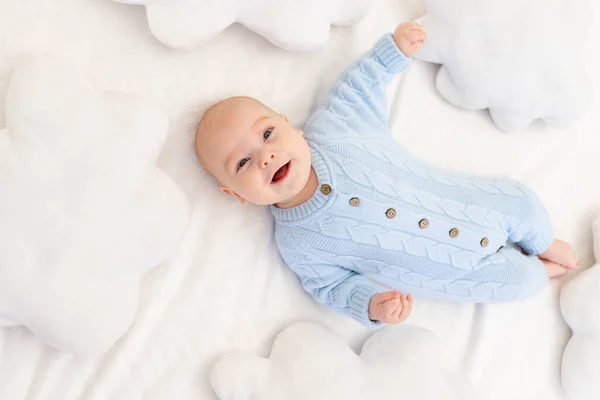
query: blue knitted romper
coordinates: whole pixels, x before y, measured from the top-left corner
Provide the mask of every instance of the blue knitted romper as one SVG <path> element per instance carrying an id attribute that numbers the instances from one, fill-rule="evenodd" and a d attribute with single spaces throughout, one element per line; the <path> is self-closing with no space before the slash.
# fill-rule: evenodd
<path id="1" fill-rule="evenodd" d="M 275 240 L 282 257 L 299 278 L 305 290 L 319 302 L 368 326 L 379 325 L 368 317 L 369 301 L 374 294 L 394 289 L 420 297 L 444 300 L 488 303 L 518 300 L 539 292 L 546 284 L 548 277 L 544 265 L 535 255 L 544 252 L 553 240 L 552 226 L 546 210 L 534 193 L 518 182 L 504 178 L 485 178 L 441 169 L 414 157 L 393 140 L 387 128 L 386 86 L 393 77 L 407 66 L 409 60 L 397 47 L 391 35 L 384 35 L 373 48 L 346 69 L 334 84 L 324 105 L 310 117 L 304 128 L 305 136 L 311 150 L 312 164 L 319 181 L 319 188 L 308 202 L 290 209 L 271 208 L 275 221 Z"/>

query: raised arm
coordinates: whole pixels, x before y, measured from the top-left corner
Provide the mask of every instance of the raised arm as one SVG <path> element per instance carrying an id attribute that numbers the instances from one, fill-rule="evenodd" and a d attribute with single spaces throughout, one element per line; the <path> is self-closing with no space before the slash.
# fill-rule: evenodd
<path id="1" fill-rule="evenodd" d="M 421 27 L 413 22 L 399 25 L 394 34 L 385 34 L 372 48 L 348 67 L 335 82 L 329 92 L 326 102 L 307 122 L 306 130 L 324 130 L 329 131 L 333 128 L 332 123 L 340 130 L 340 121 L 342 130 L 359 130 L 363 132 L 368 131 L 373 128 L 379 131 L 385 130 L 387 123 L 387 107 L 386 90 L 388 83 L 409 64 L 409 55 L 413 55 L 425 39 L 425 34 Z"/>

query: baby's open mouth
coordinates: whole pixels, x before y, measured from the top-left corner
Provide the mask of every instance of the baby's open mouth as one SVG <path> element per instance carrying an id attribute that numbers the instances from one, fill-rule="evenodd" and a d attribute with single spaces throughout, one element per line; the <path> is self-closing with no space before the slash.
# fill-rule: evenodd
<path id="1" fill-rule="evenodd" d="M 272 179 L 271 183 L 278 183 L 282 181 L 287 177 L 290 167 L 290 162 L 287 163 L 277 170 Z"/>

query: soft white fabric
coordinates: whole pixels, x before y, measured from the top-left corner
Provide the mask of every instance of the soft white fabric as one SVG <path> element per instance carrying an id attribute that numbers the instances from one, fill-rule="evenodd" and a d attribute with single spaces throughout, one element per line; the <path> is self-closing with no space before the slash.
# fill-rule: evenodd
<path id="1" fill-rule="evenodd" d="M 330 326 L 357 354 L 371 331 L 315 305 L 281 262 L 273 246 L 270 213 L 255 207 L 243 207 L 218 192 L 215 184 L 198 167 L 192 146 L 194 126 L 205 107 L 224 96 L 244 94 L 257 97 L 300 126 L 313 106 L 344 67 L 399 22 L 417 18 L 425 12 L 424 0 L 378 0 L 362 21 L 350 28 L 334 29 L 324 51 L 307 53 L 286 52 L 235 24 L 207 44 L 189 52 L 175 52 L 158 43 L 146 29 L 144 9 L 107 1 L 89 0 L 0 0 L 0 53 L 12 56 L 25 52 L 49 50 L 76 59 L 85 67 L 97 88 L 132 92 L 160 105 L 171 118 L 171 129 L 157 165 L 177 181 L 192 201 L 192 222 L 175 256 L 146 274 L 142 282 L 139 312 L 130 330 L 102 357 L 77 359 L 40 345 L 27 330 L 19 327 L 0 329 L 0 400 L 145 399 L 216 400 L 207 375 L 218 356 L 238 350 L 268 357 L 274 337 L 293 321 L 309 318 Z M 555 131 L 533 123 L 518 135 L 502 135 L 484 112 L 469 112 L 453 106 L 439 96 L 434 85 L 437 67 L 417 60 L 390 85 L 390 128 L 396 139 L 417 156 L 446 167 L 474 173 L 509 175 L 533 187 L 547 205 L 558 236 L 575 244 L 585 267 L 592 264 L 590 218 L 600 212 L 600 169 L 598 163 L 600 112 L 591 112 L 566 131 Z M 447 350 L 452 368 L 468 375 L 486 400 L 564 400 L 560 379 L 560 361 L 570 332 L 558 308 L 558 282 L 553 282 L 546 291 L 527 302 L 485 307 L 417 300 L 409 324 L 432 330 Z M 600 86 L 600 22 L 596 18 L 584 57 L 596 94 Z M 597 95 L 592 110 L 600 110 Z"/>
<path id="2" fill-rule="evenodd" d="M 479 109 L 488 108 L 495 123 L 504 131 L 513 131 L 524 127 L 539 117 L 554 127 L 563 127 L 571 124 L 587 110 L 590 92 L 590 82 L 583 66 L 583 52 L 591 21 L 591 8 L 588 0 L 484 0 L 473 3 L 469 0 L 427 0 L 428 12 L 422 22 L 428 33 L 428 40 L 415 57 L 442 65 L 437 75 L 436 84 L 439 93 L 451 103 L 467 109 Z"/>
<path id="3" fill-rule="evenodd" d="M 560 301 L 561 309 L 566 321 L 574 332 L 564 352 L 562 363 L 562 382 L 569 399 L 576 400 L 596 400 L 600 394 L 600 268 L 598 264 L 584 271 L 562 289 Z M 593 227 L 594 235 L 594 252 L 596 260 L 600 260 L 600 220 L 596 220 Z"/>
<path id="4" fill-rule="evenodd" d="M 377 331 L 366 341 L 358 355 L 337 335 L 322 325 L 306 322 L 292 324 L 276 337 L 269 359 L 245 353 L 234 353 L 223 356 L 217 362 L 210 375 L 211 384 L 221 400 L 276 400 L 280 399 L 299 400 L 324 400 L 328 399 L 369 400 L 392 398 L 410 398 L 424 400 L 450 399 L 463 400 L 475 399 L 475 394 L 469 383 L 464 377 L 448 371 L 443 362 L 444 349 L 433 333 L 425 329 L 408 326 L 391 327 Z"/>
<path id="5" fill-rule="evenodd" d="M 20 62 L 11 78 L 6 99 L 7 128 L 0 131 L 0 297 L 0 326 L 25 325 L 44 342 L 63 351 L 96 354 L 107 350 L 130 327 L 137 309 L 140 275 L 162 262 L 177 248 L 189 221 L 189 201 L 179 187 L 155 165 L 168 131 L 168 117 L 155 108 L 129 95 L 97 91 L 75 66 L 58 57 L 42 56 Z"/>
<path id="6" fill-rule="evenodd" d="M 253 31 L 263 36 L 273 43 L 288 50 L 313 51 L 322 48 L 328 39 L 331 25 L 348 25 L 356 22 L 366 14 L 373 0 L 225 0 L 113 0 L 123 3 L 144 5 L 150 28 L 155 37 L 166 45 L 176 48 L 187 48 L 207 42 L 233 23 L 238 22 Z"/>

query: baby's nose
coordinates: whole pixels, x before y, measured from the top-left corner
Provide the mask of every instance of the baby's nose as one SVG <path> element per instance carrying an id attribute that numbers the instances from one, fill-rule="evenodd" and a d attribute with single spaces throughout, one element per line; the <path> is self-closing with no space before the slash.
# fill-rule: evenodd
<path id="1" fill-rule="evenodd" d="M 269 162 L 275 158 L 275 154 L 273 152 L 269 152 L 267 153 L 266 153 L 263 159 L 263 167 L 267 167 Z"/>

